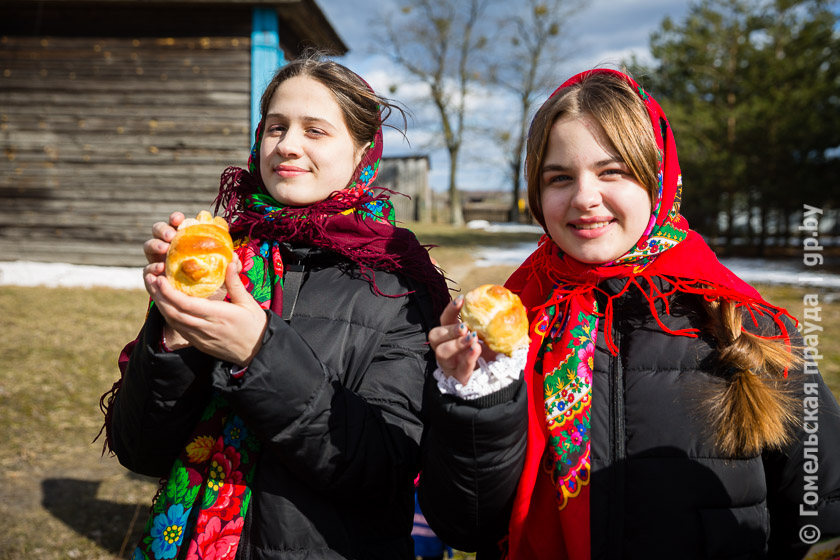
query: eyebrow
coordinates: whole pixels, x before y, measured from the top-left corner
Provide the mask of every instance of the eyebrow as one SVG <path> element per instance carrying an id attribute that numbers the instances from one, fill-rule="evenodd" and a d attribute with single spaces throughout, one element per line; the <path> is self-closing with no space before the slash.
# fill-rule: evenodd
<path id="1" fill-rule="evenodd" d="M 304 123 L 311 124 L 315 123 L 328 125 L 333 128 L 335 126 L 328 120 L 320 117 L 310 116 L 305 116 L 301 117 L 301 119 Z M 270 113 L 265 116 L 266 120 L 273 118 L 286 118 L 285 114 L 279 113 Z"/>
<path id="2" fill-rule="evenodd" d="M 593 165 L 597 168 L 606 166 L 612 164 L 616 163 L 625 164 L 625 162 L 622 158 L 618 156 L 613 157 L 598 161 Z M 563 165 L 557 164 L 550 164 L 543 166 L 542 171 L 544 173 L 548 172 L 561 171 L 565 171 L 569 169 L 568 167 Z"/>

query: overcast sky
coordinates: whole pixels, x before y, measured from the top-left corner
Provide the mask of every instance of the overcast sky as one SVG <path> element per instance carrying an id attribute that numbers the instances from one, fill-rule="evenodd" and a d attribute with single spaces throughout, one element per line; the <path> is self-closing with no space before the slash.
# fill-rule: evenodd
<path id="1" fill-rule="evenodd" d="M 407 135 L 410 145 L 395 133 L 385 134 L 385 155 L 428 154 L 431 158 L 430 182 L 435 190 L 446 190 L 448 183 L 448 160 L 445 150 L 431 148 L 428 133 L 423 130 L 422 123 L 429 113 L 414 100 L 424 91 L 420 86 L 409 84 L 400 69 L 392 66 L 387 56 L 375 54 L 378 46 L 373 42 L 372 30 L 381 20 L 382 14 L 398 8 L 400 0 L 315 0 L 350 50 L 347 56 L 336 59 L 363 76 L 378 92 L 402 102 L 415 116 L 415 123 L 410 122 Z M 573 74 L 596 66 L 617 65 L 632 54 L 642 61 L 649 60 L 649 39 L 651 32 L 658 29 L 663 18 L 667 16 L 678 22 L 683 20 L 691 3 L 687 0 L 593 0 L 568 22 L 563 39 L 564 61 L 557 64 L 557 85 Z M 460 159 L 459 186 L 464 189 L 508 189 L 509 181 L 502 166 L 502 154 L 492 146 L 484 145 L 480 137 L 467 138 L 470 144 Z M 498 98 L 485 97 L 474 101 L 475 115 L 497 115 L 506 108 L 498 105 Z M 388 87 L 398 85 L 397 93 L 389 94 Z"/>

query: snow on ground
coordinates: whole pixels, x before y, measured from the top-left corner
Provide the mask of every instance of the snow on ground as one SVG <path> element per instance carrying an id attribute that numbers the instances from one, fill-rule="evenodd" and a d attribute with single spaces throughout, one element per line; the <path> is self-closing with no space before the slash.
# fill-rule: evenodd
<path id="1" fill-rule="evenodd" d="M 823 271 L 818 267 L 806 267 L 795 260 L 782 260 L 735 258 L 724 258 L 720 261 L 741 278 L 749 283 L 786 284 L 808 285 L 836 290 L 840 290 L 840 275 Z"/>
<path id="2" fill-rule="evenodd" d="M 542 227 L 538 225 L 510 223 L 494 223 L 484 220 L 472 220 L 465 225 L 469 229 L 482 229 L 491 232 L 527 232 L 539 234 L 543 233 Z"/>
<path id="3" fill-rule="evenodd" d="M 142 267 L 109 267 L 16 261 L 12 262 L 0 262 L 0 285 L 63 287 L 85 287 L 102 286 L 126 289 L 143 289 Z M 840 274 L 826 272 L 816 265 L 810 269 L 797 260 L 782 260 L 735 258 L 727 258 L 720 261 L 748 283 L 759 283 L 801 285 L 810 285 L 836 292 L 840 298 Z M 536 240 L 502 247 L 479 247 L 476 256 L 476 266 L 517 266 L 537 247 Z M 466 227 L 498 232 L 530 231 L 536 233 L 543 231 L 539 226 L 516 224 L 502 224 L 476 220 L 469 223 Z"/>
<path id="4" fill-rule="evenodd" d="M 532 242 L 524 242 L 513 245 L 502 247 L 479 247 L 476 256 L 475 265 L 479 267 L 500 266 L 516 266 L 522 263 L 537 247 L 537 241 Z"/>
<path id="5" fill-rule="evenodd" d="M 74 265 L 59 263 L 46 263 L 22 261 L 0 262 L 0 285 L 63 287 L 92 287 L 97 286 L 128 289 L 144 289 L 141 267 L 117 267 Z"/>

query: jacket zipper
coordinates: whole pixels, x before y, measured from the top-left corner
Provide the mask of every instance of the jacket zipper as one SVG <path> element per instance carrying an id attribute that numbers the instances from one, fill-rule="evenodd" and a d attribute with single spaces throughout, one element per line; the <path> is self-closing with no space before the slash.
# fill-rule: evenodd
<path id="1" fill-rule="evenodd" d="M 235 556 L 235 560 L 246 560 L 251 557 L 250 544 L 250 534 L 252 519 L 252 514 L 254 506 L 253 501 L 254 496 L 252 491 L 251 502 L 247 509 L 238 545 L 237 552 Z"/>
<path id="2" fill-rule="evenodd" d="M 625 506 L 624 502 L 625 492 L 625 460 L 626 456 L 625 441 L 624 382 L 621 355 L 621 333 L 613 326 L 613 339 L 618 350 L 617 355 L 611 356 L 610 365 L 611 405 L 612 427 L 611 464 L 613 473 L 612 480 L 612 492 L 609 529 L 610 541 L 610 560 L 623 558 L 624 522 Z"/>
<path id="3" fill-rule="evenodd" d="M 625 442 L 624 392 L 624 386 L 623 371 L 621 357 L 621 336 L 617 329 L 614 333 L 614 339 L 619 353 L 613 357 L 613 364 L 614 392 L 613 396 L 614 404 L 614 426 L 616 438 L 613 453 L 613 457 L 614 463 L 623 464 L 626 455 Z"/>
<path id="4" fill-rule="evenodd" d="M 307 248 L 302 255 L 298 256 L 293 254 L 293 258 L 289 258 L 284 261 L 284 267 L 282 316 L 283 320 L 290 322 L 293 316 L 300 289 L 303 282 L 306 269 L 304 263 L 311 250 Z"/>

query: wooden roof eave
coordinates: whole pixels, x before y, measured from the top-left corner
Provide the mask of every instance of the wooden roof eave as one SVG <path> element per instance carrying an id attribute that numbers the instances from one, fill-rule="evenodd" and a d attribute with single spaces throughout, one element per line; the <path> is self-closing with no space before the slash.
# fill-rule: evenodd
<path id="1" fill-rule="evenodd" d="M 32 5 L 36 4 L 42 7 L 52 5 L 75 5 L 80 7 L 102 5 L 120 5 L 125 6 L 133 4 L 147 6 L 159 5 L 168 7 L 179 6 L 197 6 L 208 7 L 225 5 L 234 6 L 274 7 L 277 13 L 279 22 L 288 31 L 283 41 L 284 50 L 296 55 L 305 47 L 310 46 L 325 50 L 336 56 L 344 55 L 349 49 L 314 0 L 4 0 L 7 4 Z"/>

